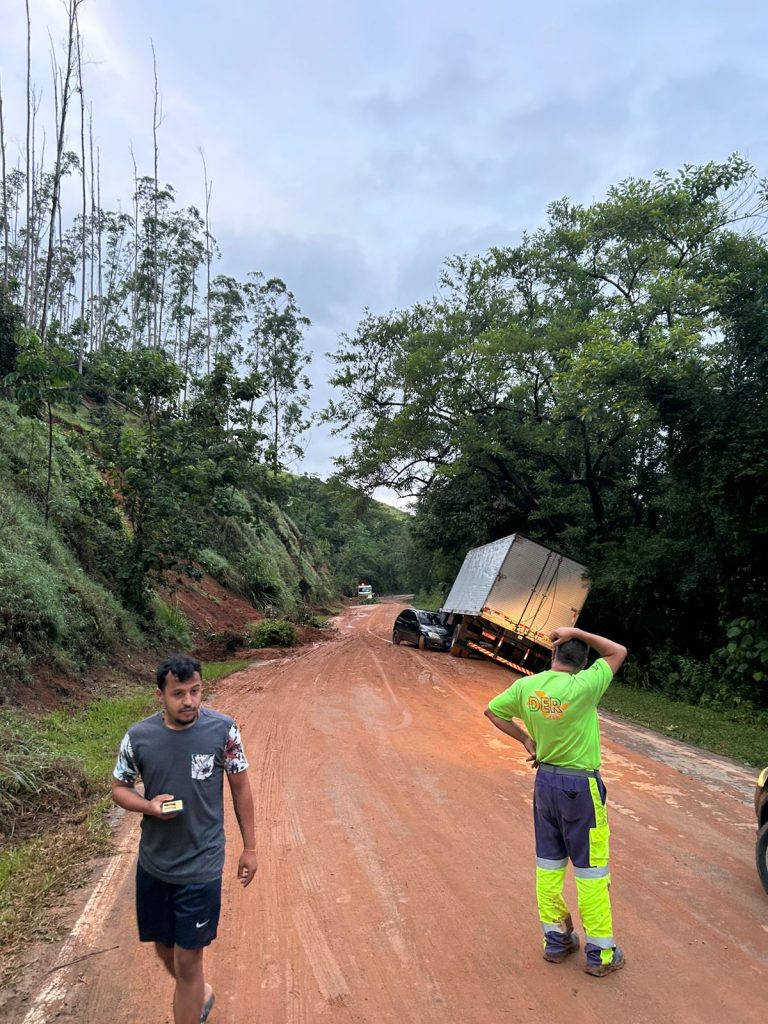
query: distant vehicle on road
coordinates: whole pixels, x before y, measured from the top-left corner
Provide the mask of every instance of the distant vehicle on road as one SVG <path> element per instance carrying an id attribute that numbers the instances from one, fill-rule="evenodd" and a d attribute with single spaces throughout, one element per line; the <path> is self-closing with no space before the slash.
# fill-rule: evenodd
<path id="1" fill-rule="evenodd" d="M 768 767 L 766 767 L 758 778 L 755 791 L 755 809 L 758 828 L 756 844 L 756 860 L 757 870 L 764 889 L 768 894 Z"/>
<path id="2" fill-rule="evenodd" d="M 405 642 L 413 644 L 421 650 L 429 649 L 447 650 L 451 647 L 452 630 L 444 624 L 443 618 L 440 613 L 421 609 L 405 609 L 397 617 L 393 627 L 392 642 L 396 645 Z"/>
<path id="3" fill-rule="evenodd" d="M 374 594 L 371 585 L 364 583 L 359 583 L 357 592 L 358 596 L 361 600 L 373 600 Z"/>

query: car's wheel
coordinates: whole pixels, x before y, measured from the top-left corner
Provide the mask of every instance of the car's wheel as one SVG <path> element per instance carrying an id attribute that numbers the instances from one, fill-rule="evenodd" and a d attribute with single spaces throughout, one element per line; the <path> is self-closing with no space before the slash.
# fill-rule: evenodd
<path id="1" fill-rule="evenodd" d="M 756 863 L 758 874 L 766 893 L 768 893 L 768 821 L 758 831 L 756 846 Z"/>
<path id="2" fill-rule="evenodd" d="M 421 634 L 418 639 L 418 646 L 419 650 L 424 651 L 427 646 L 425 637 Z"/>
<path id="3" fill-rule="evenodd" d="M 398 630 L 394 629 L 392 636 L 392 643 L 395 645 L 399 645 L 401 642 L 401 638 Z"/>

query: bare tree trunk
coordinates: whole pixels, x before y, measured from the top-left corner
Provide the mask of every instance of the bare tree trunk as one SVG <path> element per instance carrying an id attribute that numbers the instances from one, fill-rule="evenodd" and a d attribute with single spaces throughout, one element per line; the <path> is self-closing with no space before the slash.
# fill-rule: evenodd
<path id="1" fill-rule="evenodd" d="M 159 309 L 156 302 L 156 309 L 158 309 L 156 324 L 156 344 L 158 348 L 162 347 L 163 333 L 164 303 L 166 275 L 167 273 L 167 263 L 164 259 L 162 273 L 159 283 L 159 292 L 160 296 Z"/>
<path id="2" fill-rule="evenodd" d="M 60 204 L 57 215 L 58 233 L 58 248 L 60 263 L 60 282 L 58 298 L 58 315 L 60 330 L 64 330 L 65 326 L 71 323 L 71 306 L 74 300 L 71 296 L 65 293 L 64 267 L 63 262 L 64 249 L 63 220 Z"/>
<path id="3" fill-rule="evenodd" d="M 132 348 L 137 348 L 138 326 L 138 310 L 139 302 L 138 279 L 139 223 L 139 212 L 138 181 L 137 167 L 132 145 L 130 149 L 134 172 L 134 241 L 133 264 L 132 303 L 131 315 L 132 323 Z"/>
<path id="4" fill-rule="evenodd" d="M 52 186 L 51 209 L 48 243 L 48 249 L 43 288 L 42 309 L 40 319 L 40 336 L 44 344 L 46 336 L 49 294 L 54 251 L 54 235 L 56 212 L 59 202 L 59 198 L 67 112 L 70 95 L 70 85 L 73 68 L 73 56 L 75 25 L 77 9 L 82 0 L 68 0 L 68 33 L 67 56 L 61 95 L 61 113 L 59 121 L 55 165 Z"/>
<path id="5" fill-rule="evenodd" d="M 279 391 L 276 376 L 273 382 L 273 399 L 274 403 L 273 428 L 274 445 L 273 458 L 273 475 L 276 477 L 278 473 L 278 450 L 280 432 L 279 423 Z"/>
<path id="6" fill-rule="evenodd" d="M 36 150 L 36 118 L 39 107 L 39 102 L 33 86 L 32 97 L 33 107 L 32 114 L 31 149 L 31 190 L 32 199 L 30 217 L 28 228 L 30 235 L 30 304 L 28 316 L 30 325 L 35 323 L 37 316 L 38 268 L 41 240 L 40 217 L 40 210 L 36 208 L 35 198 L 38 188 L 42 188 L 44 174 L 45 144 L 47 139 L 43 130 L 43 139 L 39 178 L 35 164 Z"/>
<path id="7" fill-rule="evenodd" d="M 52 477 L 53 445 L 53 415 L 50 394 L 46 399 L 48 426 L 48 443 L 47 466 L 45 508 L 45 525 L 48 525 L 50 509 L 50 497 Z"/>
<path id="8" fill-rule="evenodd" d="M 31 81 L 31 23 L 29 7 L 29 0 L 25 0 L 27 27 L 27 70 L 26 93 L 26 216 L 25 259 L 24 310 L 25 322 L 28 326 L 32 322 L 30 297 L 31 279 L 31 245 L 33 168 L 32 147 L 31 140 L 33 119 L 32 114 L 33 103 Z"/>
<path id="9" fill-rule="evenodd" d="M 98 348 L 100 352 L 104 346 L 105 328 L 104 303 L 103 296 L 103 256 L 102 241 L 103 223 L 100 188 L 100 151 L 97 147 L 96 156 L 96 202 L 98 213 L 98 274 L 97 278 L 98 286 L 98 305 L 99 315 Z"/>
<path id="10" fill-rule="evenodd" d="M 85 109 L 82 70 L 82 42 L 76 10 L 75 13 L 78 89 L 80 96 L 81 183 L 82 213 L 81 263 L 81 290 L 80 313 L 81 329 L 78 348 L 78 373 L 82 376 L 86 341 L 86 322 L 88 325 L 88 338 L 90 338 L 90 317 L 86 318 L 86 242 L 87 206 L 86 158 L 85 139 Z"/>
<path id="11" fill-rule="evenodd" d="M 92 107 L 89 104 L 89 150 L 90 172 L 90 270 L 89 293 L 89 306 L 91 327 L 89 332 L 90 342 L 90 352 L 94 351 L 98 343 L 98 325 L 94 291 L 95 283 L 95 266 L 96 248 L 94 238 L 96 221 L 93 130 Z M 99 220 L 99 249 L 100 247 L 100 218 Z"/>
<path id="12" fill-rule="evenodd" d="M 3 248 L 4 252 L 3 271 L 3 284 L 7 286 L 8 280 L 9 219 L 8 201 L 7 190 L 6 157 L 2 92 L 2 88 L 0 83 L 0 156 L 2 180 L 3 226 Z"/>
<path id="13" fill-rule="evenodd" d="M 152 43 L 154 87 L 153 125 L 154 181 L 154 193 L 153 200 L 154 218 L 152 248 L 153 262 L 152 286 L 153 290 L 153 321 L 154 343 L 155 347 L 159 347 L 158 294 L 159 285 L 158 276 L 158 251 L 159 217 L 158 192 L 159 192 L 158 163 L 159 154 L 158 147 L 158 129 L 162 121 L 162 112 L 159 106 L 159 98 L 156 56 L 153 41 Z"/>
<path id="14" fill-rule="evenodd" d="M 16 198 L 14 209 L 13 235 L 12 242 L 14 251 L 18 251 L 19 216 L 20 210 L 19 200 L 20 194 Z M 21 175 L 21 161 L 19 157 L 16 166 L 16 171 Z"/>
<path id="15" fill-rule="evenodd" d="M 184 372 L 185 376 L 184 385 L 184 403 L 186 407 L 189 372 L 189 362 L 192 339 L 192 332 L 196 295 L 196 274 L 192 279 L 189 313 L 187 337 L 184 360 Z"/>
<path id="16" fill-rule="evenodd" d="M 52 73 L 54 104 L 54 125 L 58 126 L 60 113 L 59 100 L 59 90 L 58 69 L 56 61 L 54 44 L 49 31 L 51 69 Z M 61 210 L 59 205 L 57 218 L 58 232 L 58 252 L 62 253 L 62 223 Z M 60 288 L 58 316 L 60 325 L 64 322 L 64 312 L 62 302 L 62 290 Z M 40 179 L 41 187 L 44 180 L 44 160 L 41 155 L 40 168 Z M 50 228 L 54 219 L 52 217 L 49 226 L 49 239 L 50 237 Z M 42 208 L 41 206 L 40 224 L 42 228 Z M 51 247 L 48 243 L 46 249 Z"/>
<path id="17" fill-rule="evenodd" d="M 200 147 L 200 152 L 204 170 L 205 200 L 205 234 L 206 256 L 206 324 L 207 346 L 207 372 L 211 373 L 211 260 L 212 256 L 211 252 L 209 223 L 210 205 L 212 190 L 212 182 L 208 181 L 207 166 L 203 150 Z"/>

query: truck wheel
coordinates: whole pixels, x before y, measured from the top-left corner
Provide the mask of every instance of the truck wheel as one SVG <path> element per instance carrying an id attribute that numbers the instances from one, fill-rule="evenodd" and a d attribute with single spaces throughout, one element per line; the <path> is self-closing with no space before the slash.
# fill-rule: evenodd
<path id="1" fill-rule="evenodd" d="M 399 645 L 401 641 L 401 638 L 398 630 L 393 630 L 392 641 L 393 645 Z"/>
<path id="2" fill-rule="evenodd" d="M 420 651 L 424 651 L 426 648 L 426 640 L 424 636 L 420 635 L 418 639 L 418 647 Z"/>
<path id="3" fill-rule="evenodd" d="M 756 863 L 758 874 L 766 893 L 768 893 L 768 821 L 758 830 L 756 845 Z"/>

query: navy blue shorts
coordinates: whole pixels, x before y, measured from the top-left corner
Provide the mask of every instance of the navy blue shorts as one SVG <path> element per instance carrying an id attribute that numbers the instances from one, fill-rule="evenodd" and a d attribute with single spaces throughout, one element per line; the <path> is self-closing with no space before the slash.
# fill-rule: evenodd
<path id="1" fill-rule="evenodd" d="M 196 949 L 209 945 L 216 937 L 221 905 L 221 878 L 198 884 L 172 884 L 155 878 L 138 865 L 136 879 L 136 906 L 140 941 L 159 943 L 169 948 L 175 945 L 185 949 Z"/>

